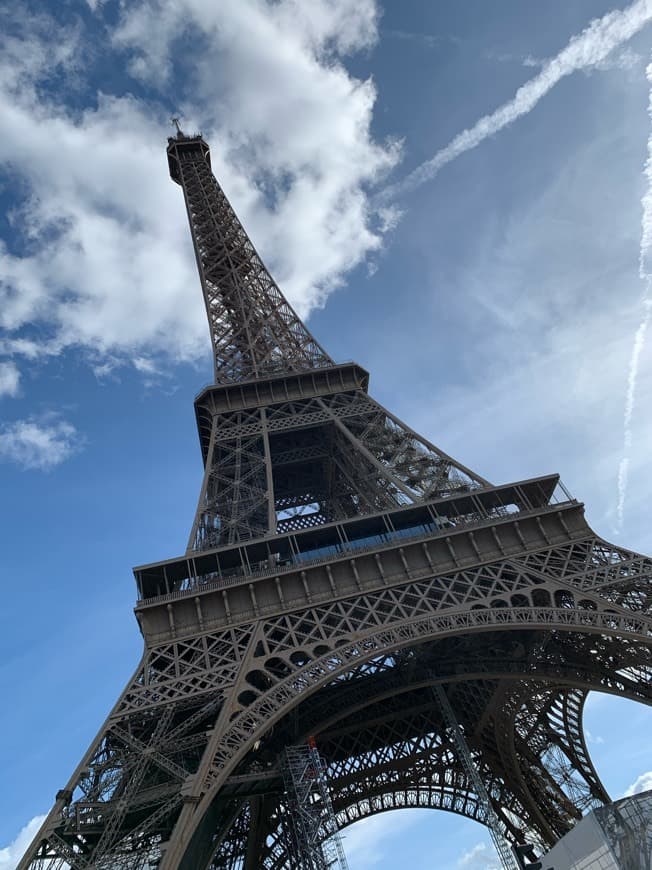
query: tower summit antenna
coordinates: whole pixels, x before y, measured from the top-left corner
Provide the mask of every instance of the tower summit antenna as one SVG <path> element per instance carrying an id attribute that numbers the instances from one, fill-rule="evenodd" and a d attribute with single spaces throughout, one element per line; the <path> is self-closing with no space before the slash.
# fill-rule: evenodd
<path id="1" fill-rule="evenodd" d="M 182 130 L 180 124 L 180 117 L 170 117 L 170 121 L 176 128 L 178 137 L 182 137 L 185 135 Z"/>

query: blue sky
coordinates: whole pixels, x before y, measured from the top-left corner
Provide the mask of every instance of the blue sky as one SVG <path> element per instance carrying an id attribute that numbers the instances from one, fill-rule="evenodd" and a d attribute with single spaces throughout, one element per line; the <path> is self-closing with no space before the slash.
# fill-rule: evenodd
<path id="1" fill-rule="evenodd" d="M 0 870 L 13 868 L 36 817 L 49 808 L 138 661 L 142 646 L 131 611 L 136 596 L 130 567 L 184 551 L 202 476 L 191 398 L 211 376 L 208 336 L 181 195 L 167 177 L 165 146 L 170 114 L 179 114 L 209 140 L 218 177 L 276 278 L 333 357 L 369 367 L 373 395 L 447 451 L 491 481 L 504 482 L 555 471 L 587 506 L 587 517 L 599 534 L 633 549 L 651 553 L 652 336 L 646 334 L 651 305 L 652 200 L 646 175 L 652 2 L 457 0 L 386 3 L 362 0 L 133 1 L 71 0 L 63 5 L 5 4 L 0 66 L 0 228 L 0 464 L 3 598 L 0 670 L 0 779 Z M 352 870 L 439 867 L 446 869 L 493 867 L 488 840 L 480 826 L 440 813 L 411 810 L 364 821 L 345 835 Z M 649 710 L 625 702 L 592 695 L 586 717 L 595 764 L 616 798 L 651 771 Z"/>

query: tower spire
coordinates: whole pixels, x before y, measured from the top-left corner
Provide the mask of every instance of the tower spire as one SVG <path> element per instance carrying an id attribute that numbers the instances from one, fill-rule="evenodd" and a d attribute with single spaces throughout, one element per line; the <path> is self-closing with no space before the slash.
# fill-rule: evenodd
<path id="1" fill-rule="evenodd" d="M 209 323 L 214 354 L 215 383 L 224 384 L 263 378 L 273 374 L 296 372 L 333 365 L 333 361 L 313 337 L 285 298 L 260 258 L 211 170 L 210 151 L 201 134 L 186 136 L 182 133 L 178 119 L 172 118 L 179 136 L 169 138 L 167 151 L 171 178 L 183 188 L 189 222 Z"/>
<path id="2" fill-rule="evenodd" d="M 180 123 L 180 117 L 170 117 L 170 121 L 175 127 L 177 131 L 177 135 L 180 137 L 186 136 L 181 128 Z"/>
<path id="3" fill-rule="evenodd" d="M 356 364 L 336 365 L 294 312 L 264 265 L 211 170 L 210 150 L 200 133 L 169 138 L 167 152 L 171 177 L 183 190 L 214 350 L 215 384 L 198 397 L 195 404 L 205 464 L 205 476 L 188 550 L 197 551 L 290 530 L 326 524 L 345 516 L 355 516 L 487 485 L 486 481 L 445 454 L 396 419 L 367 395 L 368 374 Z"/>

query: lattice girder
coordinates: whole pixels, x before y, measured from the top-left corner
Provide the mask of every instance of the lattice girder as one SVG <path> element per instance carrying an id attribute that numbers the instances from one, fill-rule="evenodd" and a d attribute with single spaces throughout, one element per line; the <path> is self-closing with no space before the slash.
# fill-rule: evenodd
<path id="1" fill-rule="evenodd" d="M 306 370 L 333 364 L 332 360 L 305 327 L 284 297 L 259 257 L 224 193 L 211 172 L 208 148 L 201 138 L 180 136 L 169 140 L 168 155 L 173 177 L 183 188 L 190 227 L 208 316 L 215 359 L 215 383 L 226 383 L 249 379 L 280 371 Z"/>
<path id="2" fill-rule="evenodd" d="M 483 479 L 469 471 L 406 426 L 361 390 L 323 395 L 247 409 L 217 413 L 212 418 L 204 481 L 188 548 L 197 551 L 284 531 L 419 503 L 456 492 L 467 492 L 487 484 Z M 291 521 L 309 504 L 312 508 L 304 524 Z"/>
<path id="3" fill-rule="evenodd" d="M 343 746 L 337 745 L 346 731 L 356 734 L 356 745 L 361 747 L 383 744 L 382 758 L 372 751 L 340 761 L 330 762 L 329 773 L 334 803 L 340 808 L 340 822 L 342 826 L 379 811 L 413 806 L 450 810 L 483 822 L 482 813 L 454 756 L 454 747 L 443 745 L 437 735 L 428 729 L 437 718 L 437 710 L 427 704 L 411 705 L 403 694 L 395 706 L 394 715 L 386 712 L 383 720 L 392 719 L 393 741 L 377 734 L 378 716 L 362 714 L 349 724 L 320 734 L 320 751 L 326 755 L 341 757 Z M 527 825 L 528 813 L 492 772 L 485 768 L 483 777 L 491 786 L 493 797 L 507 834 L 512 841 L 520 840 Z M 275 845 L 275 858 L 266 851 L 260 866 L 279 868 L 287 867 L 287 855 L 279 846 L 283 835 L 271 839 Z M 531 831 L 529 839 L 542 847 L 547 841 L 535 831 Z M 430 719 L 426 726 L 419 720 L 429 707 Z M 268 824 L 272 827 L 274 813 L 268 810 Z M 482 755 L 478 752 L 478 762 L 482 770 Z M 556 787 L 554 782 L 548 782 L 548 788 Z M 422 693 L 422 700 L 428 697 L 428 693 Z"/>
<path id="4" fill-rule="evenodd" d="M 68 850 L 85 849 L 75 862 L 99 861 L 98 844 L 107 850 L 101 860 L 120 860 L 127 868 L 136 844 L 145 838 L 152 850 L 169 838 L 163 860 L 185 866 L 173 849 L 203 817 L 233 769 L 260 740 L 264 751 L 272 726 L 313 696 L 314 719 L 306 713 L 305 725 L 318 733 L 329 718 L 319 706 L 320 690 L 330 704 L 334 689 L 360 693 L 365 679 L 377 687 L 385 679 L 389 699 L 401 694 L 392 682 L 392 662 L 413 670 L 414 681 L 434 661 L 454 679 L 498 679 L 505 697 L 520 699 L 532 693 L 532 678 L 559 686 L 558 697 L 574 685 L 585 691 L 592 687 L 644 700 L 649 699 L 650 654 L 648 638 L 652 620 L 626 595 L 615 604 L 612 579 L 605 599 L 599 583 L 588 588 L 576 568 L 608 560 L 608 571 L 620 571 L 623 584 L 644 586 L 649 563 L 623 550 L 606 549 L 604 542 L 591 538 L 444 577 L 411 581 L 323 605 L 220 630 L 165 641 L 150 649 L 73 782 L 46 822 L 38 850 L 51 857 L 60 839 Z M 481 752 L 496 776 L 506 775 L 515 796 L 511 811 L 519 815 L 536 800 L 531 778 L 523 774 L 522 751 L 518 746 L 496 746 L 495 738 Z M 585 775 L 587 752 L 582 742 L 578 709 L 571 718 L 552 704 L 543 720 L 546 739 Z M 483 733 L 515 733 L 515 724 L 494 719 L 485 721 Z M 601 797 L 593 772 L 589 770 L 586 795 Z M 369 805 L 402 800 L 380 790 Z M 119 790 L 127 805 L 114 812 L 114 790 Z M 501 606 L 515 595 L 523 596 L 525 606 Z M 415 650 L 426 656 L 424 665 L 411 661 Z M 551 840 L 551 833 L 535 823 L 542 840 Z M 439 804 L 461 805 L 442 795 Z M 103 820 L 96 834 L 91 828 L 100 816 Z M 513 718 L 522 709 L 514 702 Z M 558 806 L 565 800 L 561 785 Z M 428 644 L 436 644 L 428 659 Z M 181 800 L 181 792 L 194 800 Z"/>
<path id="5" fill-rule="evenodd" d="M 302 630 L 301 637 L 295 635 L 288 639 L 287 647 L 297 653 L 294 663 L 288 655 L 286 662 L 292 671 L 295 662 L 301 662 L 296 668 L 297 675 L 302 671 L 304 676 L 298 683 L 296 677 L 286 679 L 280 682 L 276 691 L 269 690 L 254 700 L 250 694 L 244 697 L 249 706 L 243 714 L 242 726 L 255 731 L 257 722 L 264 724 L 266 730 L 275 721 L 273 695 L 277 697 L 281 703 L 288 703 L 293 692 L 307 690 L 312 679 L 323 680 L 333 676 L 335 670 L 345 671 L 347 665 L 351 660 L 345 655 L 348 647 L 341 647 L 331 653 L 325 661 L 323 656 L 319 661 L 311 658 L 312 651 L 301 654 L 300 649 L 305 647 L 305 640 L 311 638 L 313 643 L 324 639 L 318 635 L 306 634 L 308 622 L 304 615 L 300 624 L 307 626 Z M 596 611 L 578 612 L 569 607 L 565 612 L 557 610 L 557 616 L 574 614 L 575 628 L 585 632 L 595 618 Z M 222 737 L 214 763 L 220 764 L 219 755 L 224 758 L 237 726 L 232 726 L 231 735 L 227 731 Z M 368 656 L 373 646 L 368 637 L 367 643 L 351 645 L 348 649 L 358 660 L 364 656 L 366 651 Z M 316 626 L 328 621 L 316 616 L 309 621 Z M 565 618 L 556 628 L 568 631 L 568 624 Z M 393 635 L 392 648 L 398 646 L 399 635 Z M 411 630 L 414 626 L 413 617 L 407 614 Z M 626 691 L 622 682 L 617 685 L 619 691 Z M 362 619 L 363 609 L 360 605 L 358 618 Z M 261 648 L 261 655 L 268 655 L 269 651 Z M 405 642 L 409 638 L 404 635 L 400 638 Z M 606 629 L 607 624 L 603 623 L 601 629 Z M 288 683 L 295 685 L 293 691 Z M 414 641 L 416 636 L 412 635 L 410 639 Z M 641 643 L 646 644 L 642 636 Z M 276 658 L 280 656 L 278 648 Z M 549 622 L 547 629 L 552 628 Z M 276 637 L 281 638 L 280 632 Z"/>
<path id="6" fill-rule="evenodd" d="M 341 808 L 340 820 L 343 825 L 369 814 L 387 809 L 414 806 L 448 809 L 482 820 L 475 799 L 465 783 L 463 772 L 455 773 L 455 760 L 450 757 L 450 747 L 443 748 L 448 755 L 441 761 L 437 758 L 436 742 L 425 743 L 429 728 L 414 721 L 413 710 L 418 716 L 429 710 L 432 717 L 432 702 L 422 702 L 431 696 L 429 692 L 422 693 L 420 705 L 410 704 L 405 695 L 411 691 L 405 684 L 405 668 L 400 670 L 401 695 L 392 695 L 388 685 L 375 687 L 375 701 L 360 701 L 361 689 L 350 678 L 347 685 L 337 681 L 338 691 L 343 691 L 342 707 L 345 722 L 319 734 L 321 751 L 330 757 L 343 759 L 331 762 L 329 770 L 335 804 Z M 485 770 L 484 781 L 491 782 L 497 808 L 508 836 L 513 842 L 521 839 L 531 816 L 490 770 Z M 557 725 L 557 733 L 566 739 L 569 746 L 579 738 L 583 741 L 577 715 L 581 705 L 573 705 L 573 726 L 564 728 Z M 366 752 L 366 764 L 345 744 L 344 734 L 354 734 L 357 747 L 382 746 L 382 754 L 372 751 Z M 307 723 L 301 714 L 300 726 L 303 730 L 320 717 L 321 707 L 330 706 L 336 695 L 332 692 L 310 715 Z M 378 734 L 378 725 L 390 719 L 394 738 Z M 541 847 L 550 839 L 532 829 L 528 838 Z M 566 710 L 571 692 L 563 688 L 555 696 Z M 593 688 L 600 686 L 600 662 L 595 667 L 594 683 L 590 678 L 587 684 Z M 396 701 L 393 715 L 379 701 L 389 698 Z M 523 680 L 518 691 L 533 692 L 533 683 Z M 575 772 L 583 776 L 594 771 L 589 763 Z M 354 717 L 350 712 L 354 697 L 359 701 L 359 713 Z M 496 726 L 504 731 L 514 724 L 502 719 Z M 547 784 L 548 790 L 560 787 L 553 777 Z M 498 646 L 496 638 L 488 642 L 485 651 Z M 454 665 L 455 670 L 466 661 L 463 654 Z M 282 856 L 274 864 L 264 866 L 284 867 Z M 568 662 L 569 673 L 575 671 L 575 663 Z M 376 707 L 382 710 L 383 716 L 372 714 Z M 392 753 L 391 745 L 398 748 L 398 756 Z M 447 781 L 438 786 L 436 776 Z M 533 639 L 532 648 L 540 644 L 540 640 Z M 408 749 L 413 740 L 413 758 Z M 480 767 L 484 753 L 478 753 Z M 410 727 L 406 727 L 406 717 L 410 717 Z M 569 819 L 566 811 L 562 823 Z M 413 672 L 413 678 L 424 676 Z M 602 789 L 601 800 L 607 799 Z M 330 719 L 338 719 L 334 712 Z M 458 673 L 457 680 L 465 678 Z"/>

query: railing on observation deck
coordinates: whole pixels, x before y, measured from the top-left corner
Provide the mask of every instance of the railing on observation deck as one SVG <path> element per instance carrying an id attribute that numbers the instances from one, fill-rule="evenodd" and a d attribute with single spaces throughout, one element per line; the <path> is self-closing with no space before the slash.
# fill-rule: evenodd
<path id="1" fill-rule="evenodd" d="M 552 506 L 576 503 L 556 474 L 504 486 L 475 490 L 417 505 L 412 505 L 373 515 L 361 516 L 293 532 L 189 554 L 179 558 L 142 566 L 135 569 L 140 604 L 157 604 L 184 596 L 193 591 L 224 588 L 265 576 L 271 576 L 342 558 L 346 555 L 396 546 L 397 542 L 448 535 L 473 526 L 539 512 Z"/>

